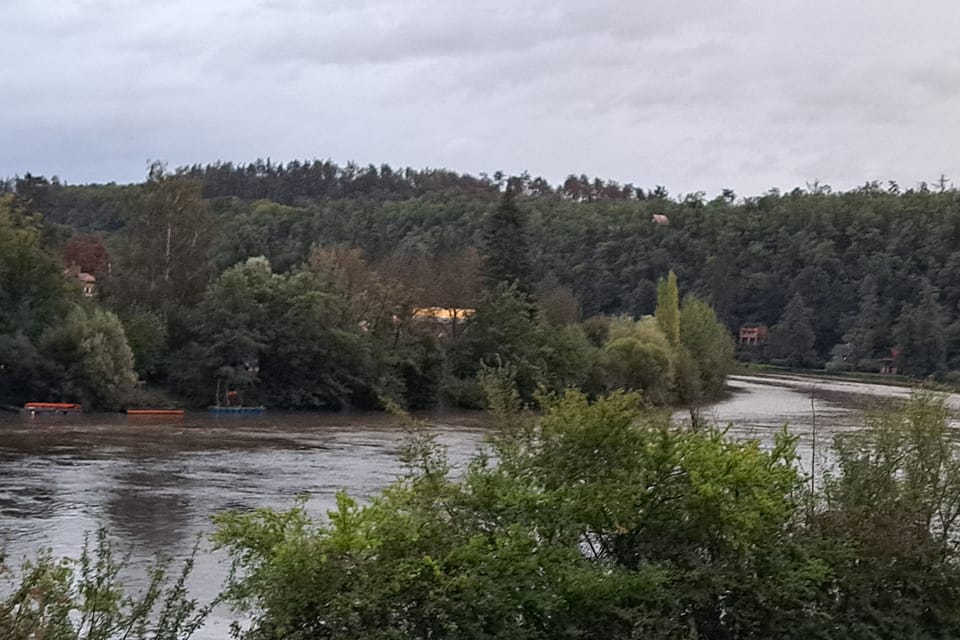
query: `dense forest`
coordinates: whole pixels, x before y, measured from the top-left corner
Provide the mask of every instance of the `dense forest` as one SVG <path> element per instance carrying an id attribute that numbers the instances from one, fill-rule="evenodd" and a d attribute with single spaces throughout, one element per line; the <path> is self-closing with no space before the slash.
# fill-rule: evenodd
<path id="1" fill-rule="evenodd" d="M 688 327 L 697 313 L 717 316 L 730 335 L 746 324 L 770 327 L 767 343 L 738 350 L 740 359 L 792 365 L 876 371 L 891 362 L 908 375 L 952 378 L 960 367 L 960 198 L 946 182 L 907 189 L 875 182 L 837 194 L 824 185 L 743 198 L 728 190 L 711 200 L 703 192 L 673 197 L 662 186 L 649 189 L 575 175 L 556 186 L 540 178 L 345 165 L 324 161 L 280 163 L 258 162 L 247 165 L 219 164 L 168 170 L 155 164 L 143 184 L 70 185 L 28 174 L 5 182 L 0 241 L 22 249 L 27 235 L 41 251 L 40 264 L 16 265 L 13 251 L 4 249 L 5 276 L 0 286 L 0 362 L 7 402 L 59 393 L 107 407 L 112 392 L 77 383 L 132 357 L 132 370 L 114 376 L 117 388 L 133 378 L 194 403 L 210 403 L 218 382 L 246 397 L 242 401 L 292 407 L 374 405 L 391 396 L 411 407 L 481 402 L 475 377 L 482 366 L 512 366 L 526 394 L 572 385 L 599 391 L 628 383 L 658 402 L 707 397 L 717 385 L 708 374 L 722 358 L 676 339 L 657 312 L 660 285 L 672 270 L 685 295 Z M 94 300 L 65 306 L 52 276 L 54 264 L 95 275 Z M 443 337 L 415 317 L 423 308 L 444 308 L 453 321 L 443 325 Z M 93 349 L 90 344 L 120 330 L 131 351 Z M 85 345 L 102 360 L 79 372 L 72 351 Z"/>
<path id="2" fill-rule="evenodd" d="M 20 179 L 0 201 L 0 400 L 11 406 L 35 397 L 77 401 L 95 409 L 178 402 L 201 406 L 210 402 L 290 408 L 388 407 L 483 406 L 480 379 L 490 369 L 511 371 L 525 401 L 535 402 L 537 394 L 576 386 L 594 395 L 621 388 L 642 391 L 650 404 L 678 402 L 694 406 L 721 393 L 733 350 L 729 336 L 709 305 L 693 294 L 682 297 L 674 272 L 661 274 L 654 316 L 602 315 L 584 321 L 575 295 L 560 286 L 543 290 L 536 272 L 526 200 L 520 181 L 486 189 L 474 244 L 414 252 L 378 251 L 336 236 L 320 240 L 294 222 L 282 236 L 258 227 L 260 215 L 281 221 L 300 209 L 258 200 L 250 209 L 240 199 L 206 198 L 202 180 L 154 164 L 144 185 L 78 188 L 105 196 L 85 209 L 98 223 L 83 227 L 78 209 L 59 199 L 78 190 L 32 177 Z M 232 229 L 234 221 L 255 220 Z"/>

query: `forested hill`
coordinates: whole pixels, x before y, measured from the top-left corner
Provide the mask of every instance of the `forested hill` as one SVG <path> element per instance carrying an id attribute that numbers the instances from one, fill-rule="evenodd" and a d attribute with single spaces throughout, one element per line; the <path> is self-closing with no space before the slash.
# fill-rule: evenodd
<path id="1" fill-rule="evenodd" d="M 674 269 L 687 291 L 695 291 L 712 304 L 731 331 L 746 323 L 781 324 L 780 338 L 800 346 L 771 354 L 809 363 L 837 356 L 869 368 L 899 346 L 903 368 L 917 375 L 960 368 L 960 201 L 956 190 L 923 186 L 903 191 L 893 184 L 870 183 L 851 192 L 833 193 L 821 187 L 740 199 L 729 191 L 711 200 L 699 193 L 673 199 L 661 186 L 650 190 L 572 175 L 561 186 L 523 176 L 519 206 L 526 216 L 536 287 L 541 293 L 572 292 L 585 316 L 626 313 L 639 316 L 654 311 L 657 279 Z M 200 182 L 211 220 L 201 231 L 208 238 L 206 279 L 251 256 L 266 256 L 275 271 L 284 271 L 308 260 L 312 246 L 348 245 L 362 249 L 371 263 L 396 265 L 418 260 L 441 272 L 461 263 L 471 248 L 480 247 L 484 219 L 496 207 L 504 180 L 502 175 L 474 177 L 441 170 L 397 170 L 320 162 L 277 164 L 260 162 L 248 165 L 221 164 L 183 168 L 177 175 Z M 136 234 L 131 225 L 140 185 L 64 185 L 29 176 L 9 184 L 51 223 L 103 235 L 109 251 L 117 251 Z M 653 214 L 667 215 L 670 224 L 654 224 Z M 812 327 L 815 353 L 804 343 Z M 794 312 L 783 317 L 791 300 Z"/>

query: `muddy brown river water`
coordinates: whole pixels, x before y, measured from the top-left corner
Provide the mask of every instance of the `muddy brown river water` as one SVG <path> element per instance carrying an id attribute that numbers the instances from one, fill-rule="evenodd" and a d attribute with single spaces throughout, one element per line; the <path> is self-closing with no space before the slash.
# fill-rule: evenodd
<path id="1" fill-rule="evenodd" d="M 317 414 L 269 413 L 263 416 L 216 417 L 200 412 L 177 419 L 131 419 L 118 414 L 31 418 L 0 412 L 0 539 L 13 563 L 46 547 L 58 555 L 76 556 L 86 533 L 105 526 L 119 549 L 130 555 L 134 568 L 145 567 L 158 553 L 177 559 L 185 557 L 198 538 L 211 531 L 210 516 L 231 508 L 289 507 L 298 494 L 310 494 L 309 509 L 321 518 L 341 488 L 362 499 L 374 494 L 403 471 L 396 454 L 405 432 L 391 416 L 365 413 Z M 908 396 L 909 390 L 896 387 L 796 377 L 737 377 L 730 380 L 731 396 L 703 411 L 707 418 L 730 427 L 730 434 L 739 438 L 759 438 L 768 444 L 785 423 L 800 439 L 801 461 L 808 460 L 815 413 L 819 441 L 826 444 L 835 432 L 861 426 L 865 407 Z M 464 464 L 482 441 L 487 425 L 480 413 L 437 413 L 426 415 L 455 466 Z M 190 589 L 199 596 L 216 594 L 226 571 L 222 555 L 204 552 L 199 555 Z M 218 611 L 197 639 L 210 640 L 227 637 L 225 611 Z M 947 399 L 953 410 L 960 410 L 960 396 Z M 679 411 L 673 418 L 681 422 L 687 415 Z"/>

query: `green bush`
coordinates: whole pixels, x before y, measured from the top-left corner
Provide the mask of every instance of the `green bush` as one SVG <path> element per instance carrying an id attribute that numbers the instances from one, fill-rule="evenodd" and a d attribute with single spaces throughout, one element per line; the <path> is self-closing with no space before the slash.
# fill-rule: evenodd
<path id="1" fill-rule="evenodd" d="M 955 547 L 960 506 L 960 450 L 950 436 L 942 399 L 919 395 L 903 410 L 870 419 L 867 431 L 843 436 L 836 445 L 838 467 L 816 499 L 810 499 L 808 480 L 798 472 L 793 438 L 781 434 L 772 448 L 730 440 L 720 430 L 677 431 L 662 414 L 641 412 L 638 395 L 620 393 L 592 402 L 578 392 L 542 397 L 543 417 L 531 420 L 514 413 L 499 414 L 501 426 L 490 441 L 496 464 L 486 454 L 476 458 L 460 481 L 451 480 L 444 453 L 425 432 L 417 432 L 405 453 L 410 473 L 364 507 L 342 493 L 327 522 L 312 522 L 301 504 L 286 512 L 229 513 L 218 517 L 217 542 L 232 553 L 236 571 L 225 598 L 254 617 L 244 639 L 477 639 L 632 638 L 725 640 L 747 638 L 946 638 L 960 635 L 960 555 Z M 519 407 L 516 391 L 493 394 L 493 407 L 510 411 Z M 489 387 L 511 379 L 511 375 L 484 375 Z"/>
<path id="2" fill-rule="evenodd" d="M 93 542 L 85 542 L 80 558 L 56 560 L 48 553 L 41 553 L 18 572 L 5 573 L 6 582 L 0 586 L 0 638 L 10 640 L 185 640 L 194 634 L 206 619 L 214 603 L 202 606 L 187 594 L 186 582 L 193 568 L 192 556 L 177 574 L 170 574 L 168 562 L 159 561 L 149 569 L 146 587 L 137 593 L 129 593 L 120 575 L 127 570 L 125 561 L 115 558 L 105 530 L 99 530 Z"/>
<path id="3" fill-rule="evenodd" d="M 442 381 L 441 392 L 441 401 L 445 406 L 469 409 L 482 409 L 485 405 L 483 390 L 476 378 L 461 378 L 454 376 L 445 376 Z"/>
<path id="4" fill-rule="evenodd" d="M 841 360 L 829 360 L 825 366 L 825 371 L 828 373 L 835 373 L 851 371 L 853 370 L 853 366 L 849 362 Z"/>
<path id="5" fill-rule="evenodd" d="M 875 359 L 862 359 L 857 362 L 856 367 L 858 371 L 873 373 L 879 373 L 883 366 L 882 361 Z"/>

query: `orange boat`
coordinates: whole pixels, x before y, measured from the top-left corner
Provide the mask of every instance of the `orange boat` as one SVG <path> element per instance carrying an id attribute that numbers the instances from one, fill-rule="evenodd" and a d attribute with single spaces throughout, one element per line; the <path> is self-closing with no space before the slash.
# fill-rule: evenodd
<path id="1" fill-rule="evenodd" d="M 130 416 L 184 416 L 184 409 L 127 409 L 126 414 Z"/>
<path id="2" fill-rule="evenodd" d="M 43 413 L 65 414 L 70 413 L 82 413 L 82 405 L 75 403 L 36 402 L 27 402 L 23 408 L 23 412 L 32 414 Z"/>

